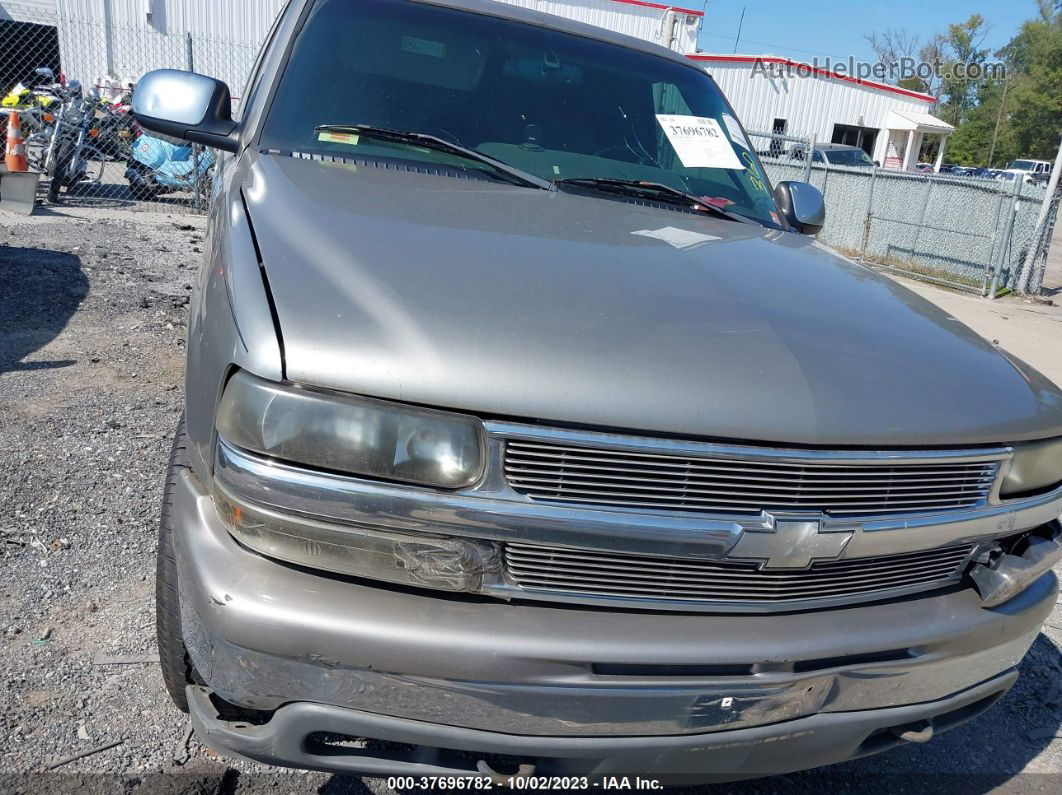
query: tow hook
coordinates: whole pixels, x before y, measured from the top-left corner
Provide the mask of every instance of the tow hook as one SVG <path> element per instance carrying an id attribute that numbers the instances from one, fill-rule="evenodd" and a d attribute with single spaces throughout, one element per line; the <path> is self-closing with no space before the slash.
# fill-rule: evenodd
<path id="1" fill-rule="evenodd" d="M 892 727 L 890 730 L 894 735 L 905 741 L 917 743 L 925 743 L 930 741 L 934 735 L 934 729 L 932 725 L 929 721 L 920 721 L 914 724 L 907 724 L 902 726 Z"/>
<path id="2" fill-rule="evenodd" d="M 515 773 L 501 773 L 496 771 L 484 760 L 477 761 L 477 769 L 480 774 L 489 779 L 496 785 L 502 787 L 509 787 L 512 779 L 521 778 L 528 778 L 534 774 L 536 768 L 536 764 L 520 764 Z"/>
<path id="3" fill-rule="evenodd" d="M 1057 521 L 1048 526 L 1052 532 L 1052 537 L 1030 536 L 1027 541 L 1027 547 L 1022 555 L 1003 554 L 990 564 L 975 564 L 970 571 L 970 575 L 982 599 L 984 607 L 996 607 L 1019 594 L 1062 559 L 1062 544 L 1060 538 L 1062 531 Z"/>

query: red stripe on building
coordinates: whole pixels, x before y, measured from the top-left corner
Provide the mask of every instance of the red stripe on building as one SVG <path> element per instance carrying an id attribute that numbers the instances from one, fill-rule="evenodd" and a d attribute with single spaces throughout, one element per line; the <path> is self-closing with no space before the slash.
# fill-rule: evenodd
<path id="1" fill-rule="evenodd" d="M 704 11 L 698 11 L 680 7 L 641 0 L 611 0 L 615 2 L 661 10 L 669 10 L 688 15 L 699 17 L 704 17 Z"/>
<path id="2" fill-rule="evenodd" d="M 936 102 L 936 98 L 930 95 L 912 91 L 903 88 L 836 73 L 807 64 L 776 56 L 712 55 L 703 55 L 694 54 L 686 56 L 693 60 L 753 64 L 757 62 L 781 64 L 804 70 L 809 70 L 817 76 L 853 83 L 864 87 L 893 93 L 931 103 Z M 624 3 L 628 0 L 617 0 Z"/>

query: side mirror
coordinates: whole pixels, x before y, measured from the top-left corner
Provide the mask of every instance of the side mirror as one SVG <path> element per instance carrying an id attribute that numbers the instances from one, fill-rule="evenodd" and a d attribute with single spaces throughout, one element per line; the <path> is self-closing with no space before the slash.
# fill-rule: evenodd
<path id="1" fill-rule="evenodd" d="M 815 235 L 824 227 L 826 214 L 824 199 L 820 191 L 809 183 L 796 181 L 782 181 L 775 187 L 774 196 L 781 212 L 788 224 L 802 234 Z"/>
<path id="2" fill-rule="evenodd" d="M 174 70 L 158 70 L 147 73 L 137 84 L 133 98 L 133 114 L 143 127 L 176 138 L 232 152 L 238 149 L 240 127 L 231 117 L 231 95 L 228 87 L 218 80 L 190 72 Z"/>

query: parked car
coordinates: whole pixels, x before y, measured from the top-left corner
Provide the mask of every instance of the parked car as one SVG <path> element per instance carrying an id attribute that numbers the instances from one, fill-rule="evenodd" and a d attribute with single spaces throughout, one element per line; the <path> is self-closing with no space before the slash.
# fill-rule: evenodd
<path id="1" fill-rule="evenodd" d="M 874 167 L 876 164 L 862 148 L 843 144 L 816 144 L 813 149 L 812 160 L 813 164 L 825 164 L 850 167 Z M 799 161 L 803 161 L 806 155 L 806 148 L 798 145 L 790 148 L 790 158 Z"/>
<path id="2" fill-rule="evenodd" d="M 821 193 L 805 183 L 769 183 L 735 114 L 712 79 L 677 52 L 590 26 L 487 0 L 293 0 L 270 33 L 234 122 L 228 87 L 203 75 L 162 70 L 140 81 L 133 108 L 145 129 L 218 148 L 208 250 L 190 308 L 185 416 L 178 427 L 166 483 L 158 552 L 158 638 L 164 682 L 205 743 L 219 751 L 272 764 L 389 776 L 479 776 L 481 785 L 587 787 L 604 775 L 636 773 L 668 783 L 784 773 L 923 741 L 985 711 L 1013 686 L 1019 663 L 1057 601 L 1062 471 L 1062 393 L 1044 377 L 894 281 L 833 254 L 813 239 L 826 220 Z"/>
<path id="3" fill-rule="evenodd" d="M 1011 162 L 1004 172 L 1021 176 L 1027 183 L 1046 183 L 1050 178 L 1053 164 L 1049 161 L 1041 160 L 1019 159 Z"/>

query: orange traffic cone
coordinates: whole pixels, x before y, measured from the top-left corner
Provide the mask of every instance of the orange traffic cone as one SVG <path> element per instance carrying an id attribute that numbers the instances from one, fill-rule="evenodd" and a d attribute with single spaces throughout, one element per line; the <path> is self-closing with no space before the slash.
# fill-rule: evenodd
<path id="1" fill-rule="evenodd" d="M 7 142 L 5 163 L 9 172 L 28 172 L 29 168 L 25 144 L 22 138 L 20 118 L 16 111 L 10 111 L 7 135 Z"/>

